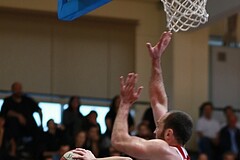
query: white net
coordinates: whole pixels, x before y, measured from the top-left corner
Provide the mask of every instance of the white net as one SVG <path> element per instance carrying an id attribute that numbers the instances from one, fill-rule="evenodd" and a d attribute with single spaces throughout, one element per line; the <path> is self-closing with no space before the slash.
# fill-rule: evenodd
<path id="1" fill-rule="evenodd" d="M 167 22 L 167 28 L 171 31 L 178 32 L 179 30 L 183 31 L 187 31 L 190 28 L 195 28 L 202 24 L 206 23 L 208 20 L 208 14 L 206 10 L 206 6 L 207 0 L 160 0 L 163 2 L 164 6 L 164 11 L 166 12 Z"/>

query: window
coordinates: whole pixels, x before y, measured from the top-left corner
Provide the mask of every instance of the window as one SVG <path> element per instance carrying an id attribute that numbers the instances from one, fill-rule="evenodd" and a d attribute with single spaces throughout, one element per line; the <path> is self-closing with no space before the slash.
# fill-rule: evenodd
<path id="1" fill-rule="evenodd" d="M 1 108 L 3 103 L 3 99 L 0 99 L 0 110 L 1 112 Z"/>
<path id="2" fill-rule="evenodd" d="M 47 122 L 49 119 L 53 119 L 55 123 L 60 124 L 62 119 L 62 111 L 68 108 L 68 104 L 62 105 L 60 103 L 44 102 L 39 102 L 39 106 L 42 110 L 43 116 L 43 122 L 42 120 L 43 130 L 46 131 L 47 131 Z M 80 110 L 80 111 L 83 115 L 84 116 L 88 115 L 90 112 L 91 111 L 96 111 L 98 115 L 97 120 L 97 121 L 100 125 L 102 134 L 105 133 L 106 130 L 105 117 L 109 110 L 109 108 L 108 106 L 104 106 L 86 105 L 81 105 Z M 40 118 L 38 114 L 39 113 L 34 113 L 33 115 L 39 127 L 40 124 Z M 0 111 L 1 109 L 3 103 L 3 99 L 0 99 Z M 135 112 L 134 110 L 131 110 L 131 114 L 134 118 Z"/>
<path id="3" fill-rule="evenodd" d="M 55 123 L 60 124 L 61 122 L 62 111 L 62 107 L 60 103 L 51 103 L 45 102 L 41 102 L 40 101 L 39 106 L 42 110 L 43 115 L 43 119 L 42 123 L 44 131 L 48 130 L 47 129 L 47 124 L 46 124 L 49 119 L 53 119 Z M 35 119 L 37 124 L 40 125 L 40 118 L 37 113 L 33 113 L 35 114 L 33 115 Z"/>
<path id="4" fill-rule="evenodd" d="M 102 134 L 105 133 L 106 130 L 105 117 L 109 110 L 109 107 L 97 106 L 83 105 L 80 107 L 80 111 L 85 117 L 88 113 L 89 115 L 89 112 L 93 110 L 97 112 L 98 116 L 97 118 L 97 122 L 99 123 L 101 128 L 101 132 Z"/>
<path id="5" fill-rule="evenodd" d="M 88 115 L 90 112 L 91 111 L 96 111 L 98 115 L 97 120 L 97 122 L 100 124 L 101 130 L 102 135 L 104 133 L 105 133 L 106 130 L 105 117 L 109 110 L 109 107 L 105 106 L 101 106 L 85 105 L 81 105 L 80 110 L 80 111 L 83 115 L 84 116 Z M 68 106 L 66 103 L 63 108 L 64 109 L 66 109 Z"/>

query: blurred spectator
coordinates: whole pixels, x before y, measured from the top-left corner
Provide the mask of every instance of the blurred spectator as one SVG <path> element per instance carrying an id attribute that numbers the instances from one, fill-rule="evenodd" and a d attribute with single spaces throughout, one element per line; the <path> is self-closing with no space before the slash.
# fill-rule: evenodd
<path id="1" fill-rule="evenodd" d="M 219 138 L 221 153 L 229 152 L 229 151 L 235 154 L 235 155 L 239 157 L 240 147 L 240 129 L 236 128 L 237 118 L 235 114 L 230 115 L 232 116 L 227 116 L 227 125 L 223 128 L 220 131 Z"/>
<path id="2" fill-rule="evenodd" d="M 48 129 L 44 134 L 43 140 L 44 142 L 43 156 L 44 158 L 48 157 L 52 157 L 53 155 L 57 154 L 59 150 L 61 145 L 67 143 L 68 143 L 67 139 L 65 135 L 64 131 L 58 128 L 53 119 L 49 119 L 51 120 L 48 120 L 47 125 Z"/>
<path id="3" fill-rule="evenodd" d="M 120 96 L 118 95 L 113 98 L 110 106 L 110 110 L 107 114 L 105 118 L 107 129 L 105 133 L 106 136 L 107 134 L 110 138 L 111 136 L 113 126 L 116 116 L 119 106 L 120 102 Z M 129 132 L 133 131 L 134 129 L 134 120 L 130 113 L 128 116 L 128 120 Z"/>
<path id="4" fill-rule="evenodd" d="M 110 109 L 105 118 L 105 121 L 107 129 L 102 137 L 102 141 L 104 149 L 109 150 L 109 148 L 111 145 L 111 137 L 113 125 L 115 120 L 116 116 L 120 103 L 120 97 L 121 96 L 117 95 L 112 99 L 110 106 Z M 133 118 L 130 113 L 128 116 L 128 120 L 129 132 L 133 131 L 134 129 L 134 122 Z"/>
<path id="5" fill-rule="evenodd" d="M 62 123 L 71 142 L 72 144 L 74 141 L 74 137 L 78 131 L 87 129 L 86 128 L 86 125 L 85 127 L 86 122 L 85 118 L 80 112 L 81 103 L 79 99 L 80 98 L 76 96 L 72 96 L 69 100 L 68 107 L 67 109 L 63 111 L 63 114 Z"/>
<path id="6" fill-rule="evenodd" d="M 223 159 L 224 160 L 240 160 L 238 159 L 240 158 L 236 159 L 236 158 L 234 153 L 230 152 L 226 152 L 225 154 L 224 152 Z"/>
<path id="7" fill-rule="evenodd" d="M 99 134 L 100 136 L 101 134 L 101 129 L 100 125 L 97 121 L 97 117 L 98 115 L 96 111 L 92 111 L 86 116 L 87 122 L 87 126 L 96 125 L 98 126 Z"/>
<path id="8" fill-rule="evenodd" d="M 104 150 L 101 146 L 101 141 L 99 133 L 98 126 L 96 125 L 93 125 L 89 126 L 89 128 L 87 132 L 87 136 L 86 149 L 91 150 L 95 157 L 100 158 L 98 157 L 103 157 L 107 154 L 107 150 Z"/>
<path id="9" fill-rule="evenodd" d="M 222 124 L 222 127 L 225 127 L 227 125 L 227 121 L 228 117 L 229 117 L 235 114 L 235 112 L 232 106 L 229 105 L 225 107 L 223 111 L 225 116 L 225 123 Z M 237 127 L 238 128 L 240 129 L 240 124 L 238 121 L 236 125 Z"/>
<path id="10" fill-rule="evenodd" d="M 75 139 L 75 141 L 73 145 L 72 144 L 71 149 L 80 148 L 86 148 L 86 143 L 87 135 L 86 131 L 80 131 L 76 134 Z"/>
<path id="11" fill-rule="evenodd" d="M 199 155 L 197 160 L 208 160 L 208 158 L 206 154 L 203 153 L 199 154 Z"/>
<path id="12" fill-rule="evenodd" d="M 150 128 L 152 132 L 154 132 L 156 128 L 155 121 L 154 122 L 153 112 L 151 107 L 150 107 L 146 109 L 144 113 L 142 118 L 142 122 L 143 122 L 149 125 Z"/>
<path id="13" fill-rule="evenodd" d="M 204 102 L 200 107 L 200 116 L 201 116 L 198 120 L 196 125 L 196 129 L 198 137 L 198 141 L 199 149 L 200 153 L 204 153 L 207 154 L 209 160 L 215 160 L 217 155 L 216 154 L 218 142 L 218 133 L 220 129 L 220 126 L 218 122 L 212 118 L 213 105 L 209 102 Z"/>
<path id="14" fill-rule="evenodd" d="M 137 135 L 136 136 L 140 137 L 147 140 L 152 139 L 154 138 L 153 133 L 150 128 L 146 123 L 143 122 L 139 124 L 137 128 Z"/>
<path id="15" fill-rule="evenodd" d="M 2 107 L 1 111 L 1 115 L 3 115 L 6 121 L 6 125 L 5 126 L 8 131 L 9 136 L 14 138 L 16 142 L 17 148 L 21 148 L 25 150 L 29 154 L 35 155 L 37 151 L 37 139 L 39 135 L 42 128 L 43 127 L 38 127 L 33 116 L 33 113 L 36 112 L 39 114 L 40 120 L 42 124 L 42 114 L 41 110 L 36 102 L 31 98 L 23 94 L 22 90 L 22 86 L 20 82 L 16 82 L 11 85 L 12 95 L 10 96 L 5 98 Z"/>
<path id="16" fill-rule="evenodd" d="M 13 137 L 9 137 L 10 133 L 9 135 L 8 132 L 5 128 L 5 119 L 4 117 L 0 115 L 0 160 L 12 160 L 17 159 L 16 156 L 17 156 L 16 151 L 16 143 L 14 138 Z"/>
<path id="17" fill-rule="evenodd" d="M 60 159 L 66 152 L 70 151 L 70 146 L 67 144 L 62 144 L 59 149 L 57 153 L 52 156 L 52 160 L 60 160 Z"/>

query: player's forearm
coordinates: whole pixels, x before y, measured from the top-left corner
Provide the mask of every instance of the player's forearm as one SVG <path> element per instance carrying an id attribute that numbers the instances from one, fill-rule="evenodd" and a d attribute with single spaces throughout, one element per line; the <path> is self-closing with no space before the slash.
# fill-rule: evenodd
<path id="1" fill-rule="evenodd" d="M 128 133 L 128 123 L 127 123 L 130 104 L 122 103 L 121 101 L 118 111 L 113 127 L 112 138 L 111 136 L 112 145 L 116 148 L 121 151 L 128 140 L 130 136 Z"/>
<path id="2" fill-rule="evenodd" d="M 167 112 L 168 108 L 167 109 L 168 103 L 168 101 L 166 93 L 164 86 L 162 74 L 161 64 L 160 63 L 160 59 L 156 58 L 153 58 L 152 60 L 152 64 L 150 86 L 150 97 L 151 105 L 153 110 L 155 122 L 164 114 Z"/>

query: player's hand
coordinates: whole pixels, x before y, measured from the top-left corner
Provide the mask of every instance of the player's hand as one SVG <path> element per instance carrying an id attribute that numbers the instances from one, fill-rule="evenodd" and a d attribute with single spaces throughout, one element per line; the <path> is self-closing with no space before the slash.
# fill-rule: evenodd
<path id="1" fill-rule="evenodd" d="M 96 160 L 96 159 L 92 152 L 88 150 L 86 150 L 82 148 L 76 148 L 76 149 L 72 151 L 77 154 L 79 155 L 76 156 L 71 157 L 76 160 Z"/>
<path id="2" fill-rule="evenodd" d="M 172 33 L 170 31 L 168 32 L 164 32 L 161 37 L 158 43 L 153 47 L 152 47 L 151 43 L 147 43 L 147 47 L 149 51 L 150 56 L 155 59 L 157 59 L 161 58 L 161 56 L 165 50 L 171 40 Z"/>
<path id="3" fill-rule="evenodd" d="M 137 88 L 136 90 L 135 86 L 136 88 L 137 78 L 138 75 L 133 73 L 129 73 L 126 79 L 124 79 L 122 75 L 120 78 L 121 85 L 120 90 L 121 90 L 120 93 L 121 101 L 122 103 L 133 104 L 139 97 L 143 87 L 142 86 Z"/>

